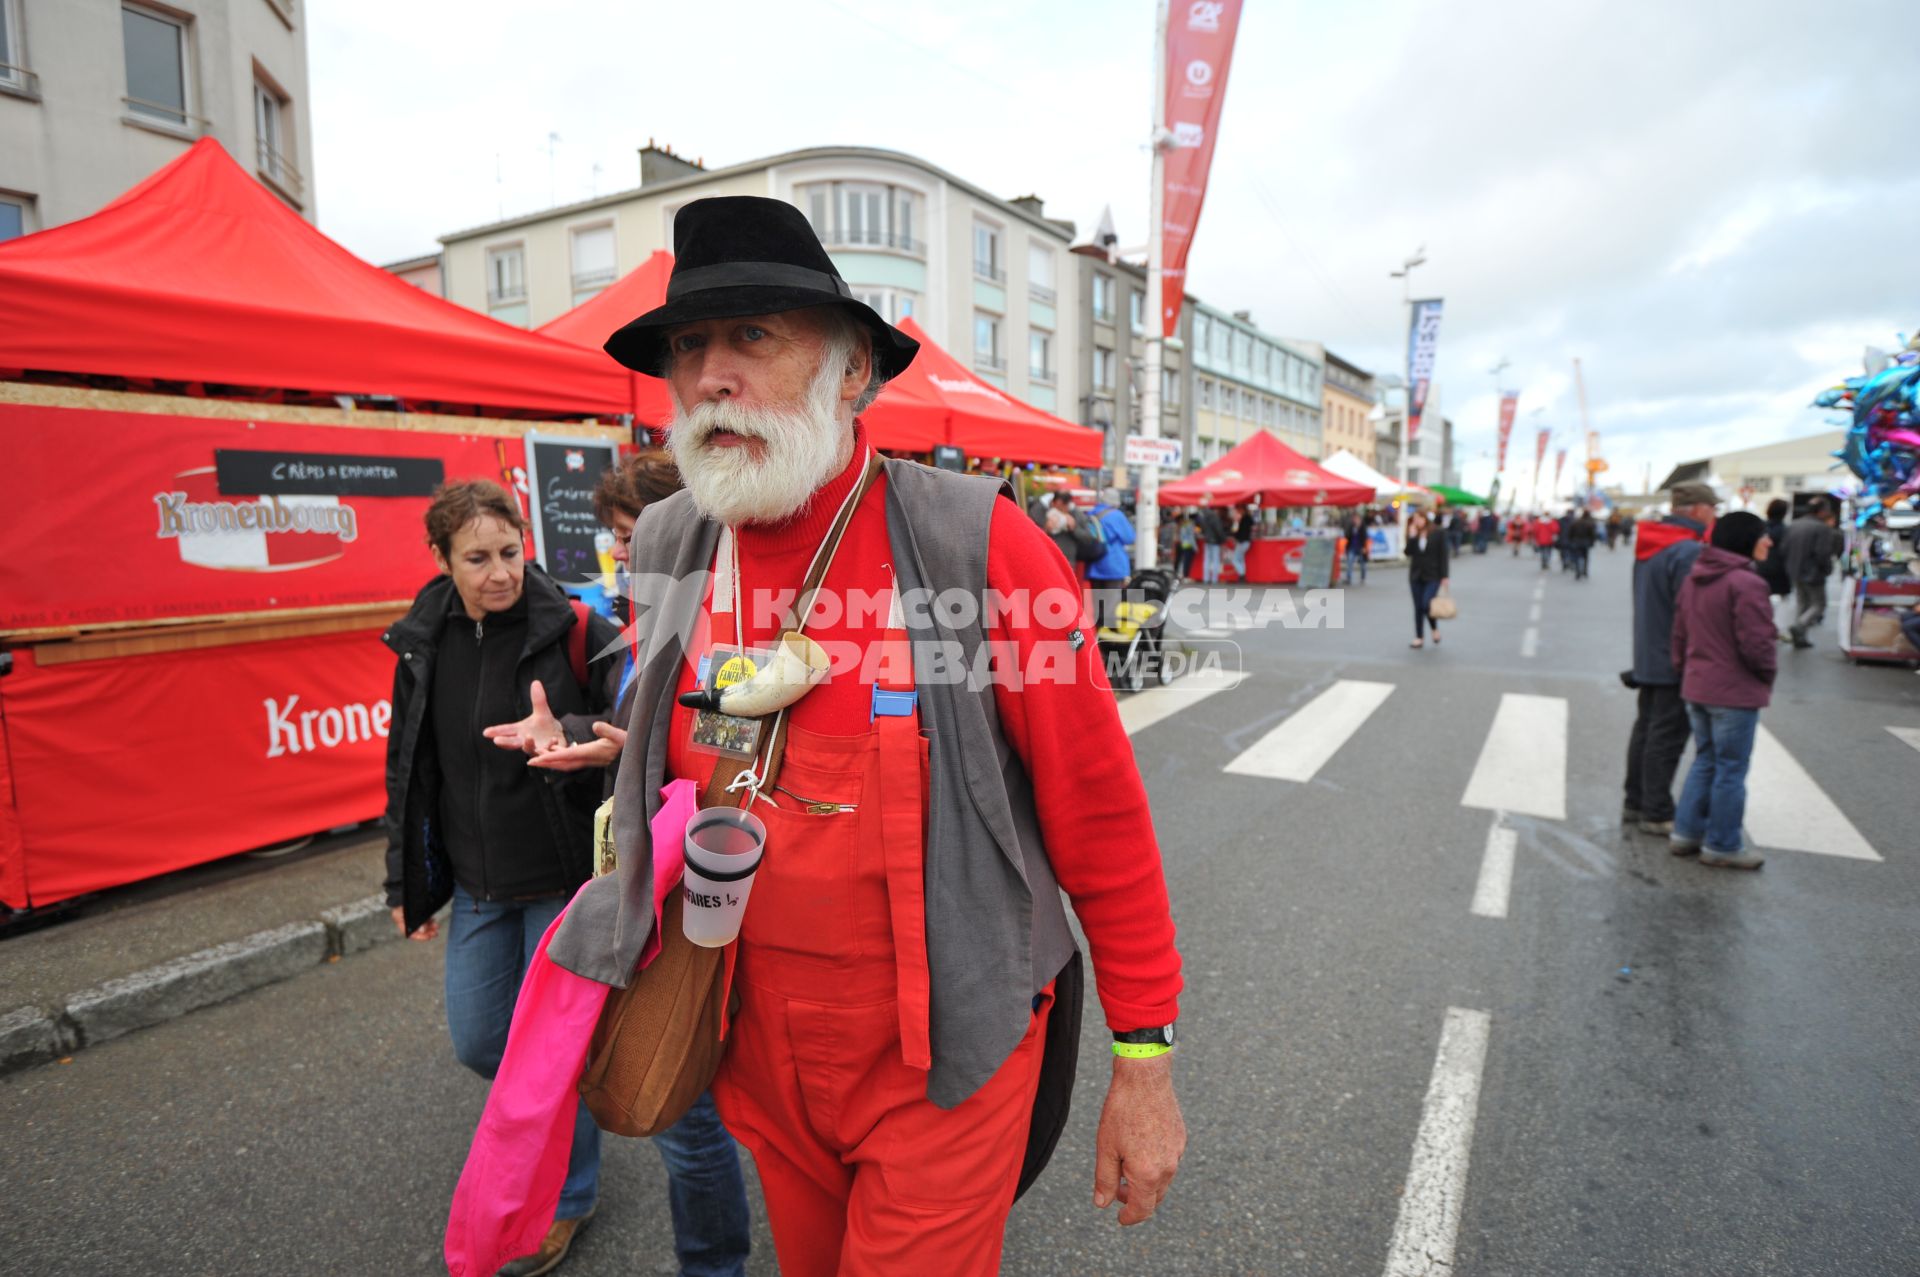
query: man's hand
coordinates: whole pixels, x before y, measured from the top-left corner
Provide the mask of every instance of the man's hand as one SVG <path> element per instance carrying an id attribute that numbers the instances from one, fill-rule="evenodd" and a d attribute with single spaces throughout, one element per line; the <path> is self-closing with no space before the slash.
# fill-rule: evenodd
<path id="1" fill-rule="evenodd" d="M 397 930 L 402 938 L 425 942 L 437 938 L 438 930 L 437 921 L 430 918 L 412 933 L 407 932 L 405 924 L 405 907 L 394 907 L 390 912 Z"/>
<path id="2" fill-rule="evenodd" d="M 1172 1087 L 1170 1054 L 1146 1060 L 1114 1059 L 1113 1075 L 1097 1131 L 1094 1205 L 1101 1210 L 1117 1199 L 1123 1206 L 1117 1220 L 1122 1226 L 1142 1223 L 1153 1215 L 1173 1181 L 1186 1144 L 1184 1121 Z"/>
<path id="3" fill-rule="evenodd" d="M 555 771 L 571 772 L 593 767 L 608 767 L 616 761 L 624 747 L 627 734 L 625 730 L 604 722 L 596 722 L 593 726 L 597 737 L 595 741 L 559 748 L 550 752 L 537 754 L 529 758 L 527 766 Z"/>
<path id="4" fill-rule="evenodd" d="M 551 712 L 543 685 L 537 680 L 530 685 L 531 714 L 515 723 L 490 726 L 483 729 L 483 736 L 502 748 L 523 751 L 530 755 L 539 755 L 563 748 L 567 745 L 561 725 Z"/>

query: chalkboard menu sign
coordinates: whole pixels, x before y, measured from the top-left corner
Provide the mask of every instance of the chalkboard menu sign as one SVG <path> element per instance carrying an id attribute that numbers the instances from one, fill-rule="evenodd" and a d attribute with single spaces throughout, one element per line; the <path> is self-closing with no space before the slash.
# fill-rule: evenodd
<path id="1" fill-rule="evenodd" d="M 215 448 L 217 492 L 222 495 L 270 496 L 277 495 L 390 496 L 430 496 L 444 480 L 444 462 L 439 458 L 359 455 Z"/>
<path id="2" fill-rule="evenodd" d="M 563 586 L 578 586 L 602 571 L 596 538 L 603 530 L 593 510 L 592 495 L 603 471 L 617 463 L 617 445 L 606 441 L 549 436 L 530 431 L 525 442 L 536 561 Z"/>

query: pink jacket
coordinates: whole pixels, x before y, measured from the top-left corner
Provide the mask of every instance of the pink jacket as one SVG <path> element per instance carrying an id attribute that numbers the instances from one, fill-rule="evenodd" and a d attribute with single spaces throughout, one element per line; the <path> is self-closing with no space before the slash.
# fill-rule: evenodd
<path id="1" fill-rule="evenodd" d="M 453 1197 L 443 1251 L 451 1277 L 490 1277 L 507 1261 L 537 1250 L 554 1218 L 565 1175 L 578 1105 L 577 1083 L 609 986 L 574 974 L 547 959 L 547 947 L 561 920 L 557 918 L 539 943 L 519 993 L 505 1051 Z M 659 951 L 659 921 L 664 900 L 683 875 L 683 831 L 698 805 L 693 781 L 677 780 L 662 789 L 665 799 L 653 822 L 655 927 L 639 963 L 644 967 Z"/>

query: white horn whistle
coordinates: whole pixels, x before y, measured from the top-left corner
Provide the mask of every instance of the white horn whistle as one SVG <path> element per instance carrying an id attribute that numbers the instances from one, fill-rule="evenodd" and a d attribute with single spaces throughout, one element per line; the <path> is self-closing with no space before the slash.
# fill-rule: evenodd
<path id="1" fill-rule="evenodd" d="M 831 663 L 826 651 L 814 640 L 795 630 L 783 634 L 771 658 L 749 678 L 724 689 L 700 689 L 680 696 L 680 703 L 699 710 L 712 710 L 739 717 L 761 717 L 791 706 L 830 675 Z"/>

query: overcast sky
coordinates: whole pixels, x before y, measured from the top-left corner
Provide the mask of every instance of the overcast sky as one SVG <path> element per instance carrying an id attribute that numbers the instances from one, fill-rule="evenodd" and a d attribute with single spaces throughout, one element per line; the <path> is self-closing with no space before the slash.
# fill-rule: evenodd
<path id="1" fill-rule="evenodd" d="M 1207 201 L 1190 260 L 1190 292 L 1281 335 L 1316 339 L 1369 369 L 1399 368 L 1405 322 L 1391 269 L 1424 244 L 1415 294 L 1446 298 L 1436 377 L 1468 485 L 1484 488 L 1494 468 L 1494 364 L 1522 395 L 1506 482 L 1527 483 L 1537 425 L 1571 448 L 1566 487 L 1585 451 L 1570 361 L 1582 359 L 1591 416 L 1616 480 L 1633 490 L 1677 461 L 1828 428 L 1806 401 L 1920 321 L 1920 174 L 1910 143 L 1920 92 L 1910 55 L 1912 8 L 1895 0 L 1579 0 L 1425 3 L 1408 0 L 1249 0 L 1242 20 Z M 652 137 L 715 168 L 809 145 L 860 144 L 909 151 L 1002 196 L 1040 194 L 1050 214 L 1088 225 L 1111 203 L 1123 244 L 1146 242 L 1154 5 L 1146 0 L 1065 0 L 1056 4 L 737 0 L 705 5 L 552 0 L 536 7 L 496 0 L 322 0 L 307 7 L 321 227 L 376 263 L 434 251 L 441 233 L 637 184 L 636 150 Z"/>

